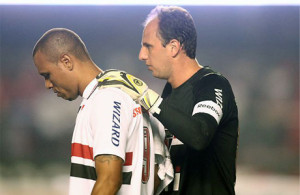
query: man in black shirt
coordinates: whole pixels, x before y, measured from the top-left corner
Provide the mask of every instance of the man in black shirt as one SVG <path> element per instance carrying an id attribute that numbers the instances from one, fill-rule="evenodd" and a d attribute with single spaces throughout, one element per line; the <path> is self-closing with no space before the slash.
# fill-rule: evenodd
<path id="1" fill-rule="evenodd" d="M 145 108 L 155 115 L 171 134 L 170 148 L 171 158 L 175 172 L 175 177 L 173 182 L 163 194 L 182 195 L 235 195 L 234 189 L 236 178 L 236 157 L 238 141 L 238 112 L 234 95 L 228 80 L 208 67 L 201 66 L 195 58 L 197 37 L 193 20 L 191 16 L 185 9 L 178 7 L 165 7 L 159 6 L 151 11 L 145 22 L 141 49 L 139 55 L 139 59 L 144 61 L 154 77 L 166 79 L 167 83 L 161 97 L 144 85 L 142 81 L 136 82 L 135 78 L 127 79 L 127 83 L 132 83 L 126 88 L 124 82 L 119 85 L 115 82 L 111 83 L 128 93 Z"/>
<path id="2" fill-rule="evenodd" d="M 210 195 L 214 194 L 219 195 L 230 195 L 234 194 L 235 175 L 236 173 L 235 169 L 237 145 L 238 133 L 238 122 L 237 109 L 232 90 L 228 81 L 221 75 L 214 72 L 208 67 L 203 67 L 190 78 L 178 87 L 174 88 L 169 84 L 166 85 L 162 96 L 163 100 L 159 107 L 161 111 L 159 115 L 155 115 L 175 137 L 173 139 L 171 143 L 171 159 L 174 166 L 175 174 L 175 180 L 173 184 L 169 186 L 169 190 L 164 194 L 197 194 Z M 177 178 L 180 182 L 176 182 Z"/>

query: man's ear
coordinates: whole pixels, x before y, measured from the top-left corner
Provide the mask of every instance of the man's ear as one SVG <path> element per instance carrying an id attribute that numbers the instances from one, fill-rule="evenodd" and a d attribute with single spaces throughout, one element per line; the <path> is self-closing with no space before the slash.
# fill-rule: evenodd
<path id="1" fill-rule="evenodd" d="M 169 44 L 171 51 L 171 55 L 172 57 L 176 57 L 179 53 L 181 51 L 182 47 L 180 43 L 177 39 L 172 39 L 169 43 Z"/>
<path id="2" fill-rule="evenodd" d="M 74 70 L 73 69 L 73 64 L 71 58 L 68 54 L 62 54 L 60 58 L 60 62 L 62 63 L 64 67 L 70 71 Z"/>

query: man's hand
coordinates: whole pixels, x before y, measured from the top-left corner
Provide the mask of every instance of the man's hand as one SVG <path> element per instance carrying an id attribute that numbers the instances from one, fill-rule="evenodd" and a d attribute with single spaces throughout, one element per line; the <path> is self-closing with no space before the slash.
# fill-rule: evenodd
<path id="1" fill-rule="evenodd" d="M 97 78 L 98 80 L 98 85 L 100 88 L 115 87 L 120 89 L 129 95 L 132 99 L 138 103 L 145 109 L 152 113 L 156 113 L 159 114 L 160 112 L 159 106 L 162 100 L 162 99 L 157 93 L 152 90 L 148 88 L 147 84 L 142 81 L 142 80 L 131 75 L 123 71 L 115 70 L 111 69 L 106 71 Z"/>

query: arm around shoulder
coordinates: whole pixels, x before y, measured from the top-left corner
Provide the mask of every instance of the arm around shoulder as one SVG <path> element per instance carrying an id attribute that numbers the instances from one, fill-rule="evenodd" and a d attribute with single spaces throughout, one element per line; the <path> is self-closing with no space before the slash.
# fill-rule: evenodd
<path id="1" fill-rule="evenodd" d="M 218 125 L 214 118 L 208 114 L 202 113 L 191 116 L 179 110 L 171 105 L 165 104 L 166 102 L 161 103 L 161 111 L 159 115 L 155 114 L 154 115 L 165 127 L 181 141 L 185 144 L 196 150 L 200 151 L 206 148 L 210 142 L 218 126 Z"/>

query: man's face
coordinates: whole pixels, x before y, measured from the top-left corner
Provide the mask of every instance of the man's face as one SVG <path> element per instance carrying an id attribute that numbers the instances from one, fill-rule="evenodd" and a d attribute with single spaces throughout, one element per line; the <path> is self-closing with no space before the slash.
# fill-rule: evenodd
<path id="1" fill-rule="evenodd" d="M 163 79 L 168 79 L 172 71 L 170 63 L 170 54 L 168 51 L 168 47 L 163 47 L 162 43 L 159 37 L 158 36 L 158 21 L 157 17 L 147 24 L 147 25 L 144 30 L 142 40 L 142 44 L 139 55 L 139 59 L 143 61 L 144 61 L 148 68 L 148 70 L 152 71 L 152 75 L 155 77 Z"/>
<path id="2" fill-rule="evenodd" d="M 76 99 L 78 96 L 78 87 L 77 87 L 75 78 L 72 75 L 72 71 L 71 71 L 61 62 L 59 60 L 57 64 L 49 61 L 46 56 L 42 52 L 38 51 L 35 55 L 34 58 L 34 62 L 37 69 L 40 75 L 44 77 L 45 81 L 45 87 L 48 89 L 52 89 L 55 94 L 56 92 L 57 96 L 70 101 Z"/>

